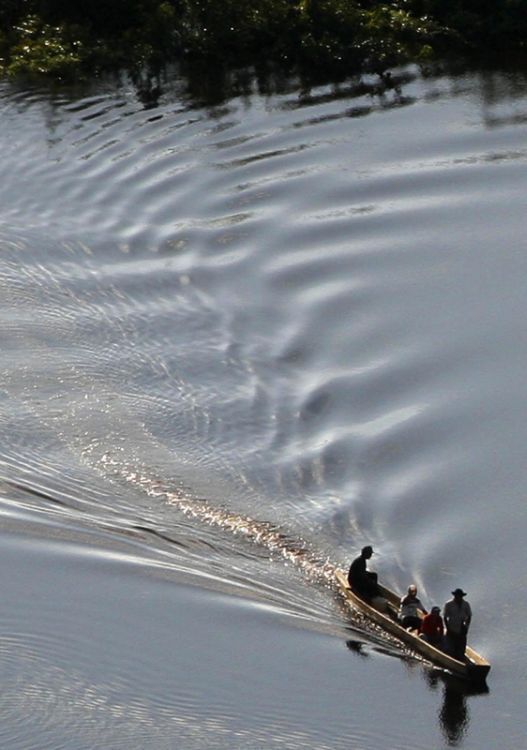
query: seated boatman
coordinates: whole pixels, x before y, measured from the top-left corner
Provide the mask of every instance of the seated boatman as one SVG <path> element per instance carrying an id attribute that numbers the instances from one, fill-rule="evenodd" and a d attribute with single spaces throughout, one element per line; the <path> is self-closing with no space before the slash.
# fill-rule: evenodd
<path id="1" fill-rule="evenodd" d="M 373 548 L 369 545 L 362 548 L 361 555 L 354 560 L 351 564 L 348 575 L 348 583 L 353 591 L 363 597 L 370 598 L 378 596 L 377 574 L 367 570 L 367 562 L 372 556 L 373 552 Z"/>

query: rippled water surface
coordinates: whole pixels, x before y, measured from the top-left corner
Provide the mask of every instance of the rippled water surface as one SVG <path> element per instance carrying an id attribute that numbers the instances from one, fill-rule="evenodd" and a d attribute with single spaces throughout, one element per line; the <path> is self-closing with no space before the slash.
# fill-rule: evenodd
<path id="1" fill-rule="evenodd" d="M 0 343 L 2 354 L 0 386 L 0 593 L 2 744 L 11 748 L 347 748 L 520 748 L 525 740 L 523 693 L 527 662 L 521 647 L 526 608 L 518 584 L 526 579 L 525 373 L 527 369 L 527 252 L 525 233 L 527 182 L 527 79 L 519 74 L 478 73 L 425 78 L 406 68 L 386 87 L 372 78 L 308 90 L 291 81 L 269 94 L 250 87 L 209 104 L 188 93 L 184 79 L 168 76 L 152 100 L 124 78 L 74 91 L 0 85 Z M 428 604 L 443 603 L 458 584 L 465 588 L 474 611 L 470 642 L 493 663 L 488 692 L 473 694 L 429 669 L 343 607 L 332 578 L 367 541 L 375 546 L 375 566 L 385 581 L 402 591 L 413 580 Z"/>

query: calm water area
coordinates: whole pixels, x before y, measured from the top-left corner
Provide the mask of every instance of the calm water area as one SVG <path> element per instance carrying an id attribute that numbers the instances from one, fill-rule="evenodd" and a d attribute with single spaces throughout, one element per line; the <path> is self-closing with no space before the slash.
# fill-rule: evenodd
<path id="1" fill-rule="evenodd" d="M 12 750 L 164 749 L 397 750 L 443 748 L 516 750 L 526 746 L 525 679 L 527 488 L 527 241 L 527 75 L 481 71 L 426 76 L 406 67 L 385 87 L 373 77 L 307 89 L 294 80 L 264 91 L 247 76 L 244 87 L 208 102 L 175 73 L 163 79 L 154 97 L 142 94 L 125 76 L 75 89 L 0 83 L 0 675 L 1 745 Z M 344 606 L 332 578 L 368 542 L 376 549 L 371 563 L 385 582 L 401 591 L 415 581 L 425 605 L 443 604 L 457 585 L 465 588 L 474 613 L 469 642 L 493 663 L 486 690 L 473 691 L 431 669 Z"/>

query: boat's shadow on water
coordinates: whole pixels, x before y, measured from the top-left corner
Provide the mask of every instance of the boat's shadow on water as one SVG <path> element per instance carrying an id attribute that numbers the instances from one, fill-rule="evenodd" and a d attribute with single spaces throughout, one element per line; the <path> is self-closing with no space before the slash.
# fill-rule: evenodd
<path id="1" fill-rule="evenodd" d="M 468 699 L 477 696 L 486 695 L 490 692 L 486 683 L 474 684 L 427 665 L 418 660 L 401 656 L 409 671 L 419 670 L 428 687 L 432 691 L 439 691 L 442 687 L 442 701 L 437 714 L 441 731 L 448 746 L 455 747 L 462 743 L 469 730 L 470 724 L 470 714 Z M 363 642 L 351 639 L 346 641 L 346 645 L 349 650 L 362 658 L 369 658 L 369 650 Z M 388 649 L 380 649 L 375 645 L 374 650 L 395 655 Z"/>

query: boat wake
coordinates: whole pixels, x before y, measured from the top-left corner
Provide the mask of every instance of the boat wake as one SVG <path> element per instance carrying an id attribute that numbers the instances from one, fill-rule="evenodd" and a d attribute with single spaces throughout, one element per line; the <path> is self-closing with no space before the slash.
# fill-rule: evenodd
<path id="1" fill-rule="evenodd" d="M 355 637 L 364 637 L 377 650 L 386 654 L 414 658 L 422 661 L 420 656 L 350 604 L 338 579 L 344 571 L 329 559 L 318 556 L 312 546 L 288 534 L 277 525 L 233 512 L 213 505 L 210 501 L 195 497 L 190 489 L 169 487 L 161 480 L 150 476 L 147 470 L 121 462 L 107 452 L 99 460 L 106 477 L 119 482 L 123 481 L 144 492 L 147 496 L 168 504 L 191 519 L 242 538 L 266 550 L 270 556 L 280 558 L 294 565 L 311 582 L 332 590 L 336 595 L 341 617 L 345 620 L 347 629 L 353 632 Z"/>
<path id="2" fill-rule="evenodd" d="M 106 476 L 123 480 L 144 492 L 149 497 L 158 499 L 174 507 L 188 517 L 246 539 L 265 548 L 272 555 L 278 555 L 301 569 L 304 575 L 315 581 L 324 583 L 336 588 L 335 574 L 339 568 L 328 559 L 322 559 L 316 556 L 306 543 L 290 536 L 274 524 L 231 512 L 220 507 L 216 507 L 206 500 L 194 497 L 190 491 L 183 488 L 176 489 L 167 487 L 162 480 L 151 477 L 147 472 L 121 463 L 109 454 L 103 454 L 100 464 L 104 467 Z"/>

